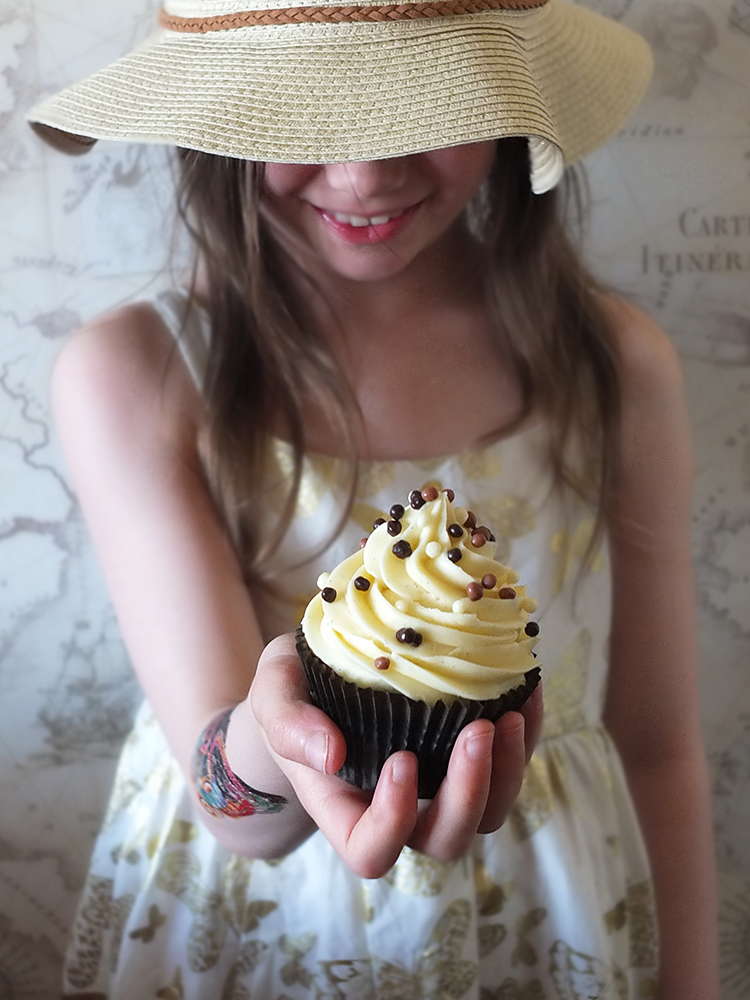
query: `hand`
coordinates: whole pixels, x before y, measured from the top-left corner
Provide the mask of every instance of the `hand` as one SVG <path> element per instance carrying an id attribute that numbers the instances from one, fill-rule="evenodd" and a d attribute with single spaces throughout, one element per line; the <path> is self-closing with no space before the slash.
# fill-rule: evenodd
<path id="1" fill-rule="evenodd" d="M 535 693 L 521 712 L 509 713 L 495 724 L 480 719 L 462 730 L 452 753 L 446 777 L 433 801 L 420 807 L 417 797 L 417 760 L 413 754 L 399 751 L 384 764 L 375 792 L 364 792 L 334 776 L 347 757 L 344 735 L 324 713 L 311 704 L 292 636 L 287 634 L 272 641 L 261 656 L 250 693 L 249 703 L 274 761 L 292 785 L 300 803 L 355 874 L 368 878 L 380 877 L 390 869 L 406 844 L 439 860 L 451 860 L 466 852 L 476 832 L 489 833 L 503 823 L 520 789 L 524 769 L 539 735 L 542 717 L 541 691 Z"/>

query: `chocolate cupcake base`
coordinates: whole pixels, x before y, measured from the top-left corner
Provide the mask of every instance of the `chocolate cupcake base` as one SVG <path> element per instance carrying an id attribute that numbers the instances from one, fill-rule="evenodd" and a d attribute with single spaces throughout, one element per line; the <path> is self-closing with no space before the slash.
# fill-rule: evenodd
<path id="1" fill-rule="evenodd" d="M 458 699 L 449 704 L 439 700 L 432 706 L 399 693 L 360 687 L 345 680 L 312 652 L 300 626 L 296 634 L 297 650 L 304 668 L 313 703 L 327 714 L 343 732 L 347 746 L 347 758 L 337 776 L 364 790 L 374 789 L 383 765 L 390 755 L 401 750 L 411 751 L 417 756 L 419 767 L 418 792 L 420 798 L 433 798 L 446 773 L 451 751 L 461 730 L 473 720 L 484 718 L 494 722 L 507 712 L 519 709 L 538 685 L 541 672 L 537 666 L 526 673 L 520 685 L 496 699 L 484 701 Z"/>

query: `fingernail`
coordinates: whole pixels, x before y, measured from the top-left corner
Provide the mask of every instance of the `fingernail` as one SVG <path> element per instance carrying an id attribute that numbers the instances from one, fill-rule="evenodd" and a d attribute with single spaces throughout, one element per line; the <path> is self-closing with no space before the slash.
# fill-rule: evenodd
<path id="1" fill-rule="evenodd" d="M 401 786 L 407 785 L 411 778 L 411 767 L 408 758 L 401 756 L 397 756 L 392 760 L 391 774 L 392 780 L 394 784 Z"/>
<path id="2" fill-rule="evenodd" d="M 490 731 L 469 737 L 466 742 L 465 747 L 467 756 L 472 760 L 476 761 L 486 759 L 491 756 L 494 736 L 494 731 Z"/>
<path id="3" fill-rule="evenodd" d="M 328 755 L 329 739 L 327 734 L 322 731 L 315 731 L 308 739 L 305 746 L 305 752 L 308 764 L 316 770 L 325 773 Z"/>

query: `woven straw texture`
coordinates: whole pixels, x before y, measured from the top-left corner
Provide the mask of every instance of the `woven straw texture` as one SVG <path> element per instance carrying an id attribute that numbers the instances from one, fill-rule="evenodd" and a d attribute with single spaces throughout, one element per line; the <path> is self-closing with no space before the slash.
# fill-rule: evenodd
<path id="1" fill-rule="evenodd" d="M 392 21 L 276 24 L 206 32 L 158 31 L 138 49 L 93 76 L 40 104 L 29 116 L 32 121 L 79 136 L 173 144 L 241 158 L 285 162 L 335 162 L 383 158 L 504 136 L 538 136 L 557 147 L 568 165 L 606 141 L 635 107 L 650 79 L 651 59 L 647 43 L 624 27 L 563 0 L 551 0 L 546 6 L 526 11 L 501 11 Z M 205 7 L 182 4 L 178 15 L 205 13 Z M 272 6 L 260 0 L 258 11 Z M 223 2 L 215 13 L 227 13 Z"/>

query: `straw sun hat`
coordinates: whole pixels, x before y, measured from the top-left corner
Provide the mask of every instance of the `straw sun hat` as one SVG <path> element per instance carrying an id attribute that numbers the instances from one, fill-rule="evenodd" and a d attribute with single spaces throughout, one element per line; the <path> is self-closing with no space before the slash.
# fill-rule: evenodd
<path id="1" fill-rule="evenodd" d="M 323 163 L 386 158 L 498 137 L 528 136 L 534 189 L 538 194 L 555 186 L 565 168 L 604 142 L 632 111 L 650 81 L 651 54 L 644 40 L 619 24 L 565 0 L 410 0 L 399 4 L 362 0 L 355 6 L 331 5 L 330 0 L 166 0 L 157 30 L 139 48 L 94 75 L 39 104 L 28 116 L 37 131 L 60 149 L 83 152 L 98 139 L 166 143 L 239 158 L 280 162 Z"/>

